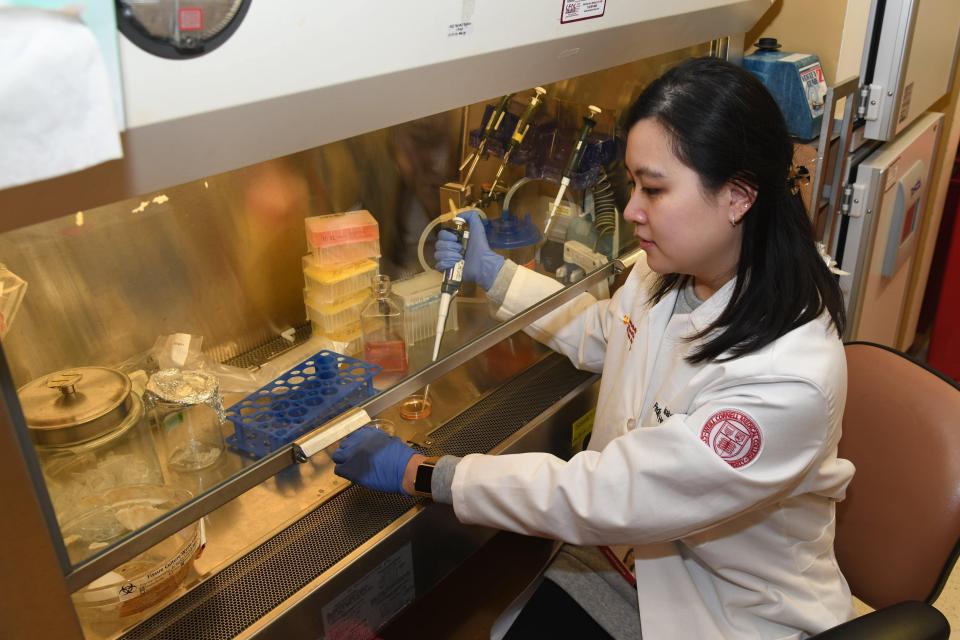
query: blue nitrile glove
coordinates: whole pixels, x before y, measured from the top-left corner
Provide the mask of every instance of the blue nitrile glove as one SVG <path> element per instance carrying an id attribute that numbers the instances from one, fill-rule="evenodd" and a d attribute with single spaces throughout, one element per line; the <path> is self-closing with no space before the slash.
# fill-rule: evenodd
<path id="1" fill-rule="evenodd" d="M 402 483 L 407 464 L 416 451 L 397 438 L 368 425 L 358 429 L 341 440 L 339 448 L 332 455 L 336 474 L 364 487 L 381 491 L 405 494 L 402 488 Z"/>
<path id="2" fill-rule="evenodd" d="M 489 289 L 493 284 L 505 259 L 490 249 L 487 241 L 483 222 L 478 211 L 474 209 L 460 213 L 457 216 L 468 222 L 470 232 L 463 273 L 463 280 L 467 282 L 476 282 L 485 290 Z M 453 233 L 447 230 L 440 230 L 434 253 L 437 270 L 442 272 L 456 264 L 463 256 L 462 247 Z"/>

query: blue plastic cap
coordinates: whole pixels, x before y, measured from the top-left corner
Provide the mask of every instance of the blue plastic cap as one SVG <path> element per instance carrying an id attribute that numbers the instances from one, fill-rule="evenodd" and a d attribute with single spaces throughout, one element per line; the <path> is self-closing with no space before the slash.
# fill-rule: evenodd
<path id="1" fill-rule="evenodd" d="M 500 218 L 492 220 L 485 220 L 484 225 L 489 246 L 493 249 L 515 249 L 530 246 L 539 243 L 541 236 L 539 229 L 532 222 L 529 213 L 524 217 L 522 221 L 508 211 L 504 210 Z"/>

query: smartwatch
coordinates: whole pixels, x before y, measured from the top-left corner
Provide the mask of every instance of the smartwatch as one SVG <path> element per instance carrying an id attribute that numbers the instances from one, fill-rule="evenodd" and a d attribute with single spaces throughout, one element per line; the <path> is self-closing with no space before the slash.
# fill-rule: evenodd
<path id="1" fill-rule="evenodd" d="M 435 457 L 426 459 L 419 464 L 417 468 L 414 483 L 414 495 L 428 498 L 432 497 L 432 480 L 433 474 L 438 458 Z"/>

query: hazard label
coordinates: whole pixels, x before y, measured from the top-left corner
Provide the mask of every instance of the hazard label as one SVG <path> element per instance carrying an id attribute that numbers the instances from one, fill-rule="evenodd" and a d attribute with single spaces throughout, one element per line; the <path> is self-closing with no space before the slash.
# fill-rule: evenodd
<path id="1" fill-rule="evenodd" d="M 605 11 L 606 0 L 565 0 L 562 2 L 561 23 L 569 23 L 584 20 L 602 17 Z"/>

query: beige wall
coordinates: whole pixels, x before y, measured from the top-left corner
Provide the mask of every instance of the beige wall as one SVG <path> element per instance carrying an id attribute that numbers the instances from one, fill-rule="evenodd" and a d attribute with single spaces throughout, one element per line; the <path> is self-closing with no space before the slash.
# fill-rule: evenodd
<path id="1" fill-rule="evenodd" d="M 843 23 L 841 40 L 836 69 L 836 78 L 838 82 L 855 75 L 859 75 L 863 49 L 866 37 L 871 0 L 847 0 Z"/>

